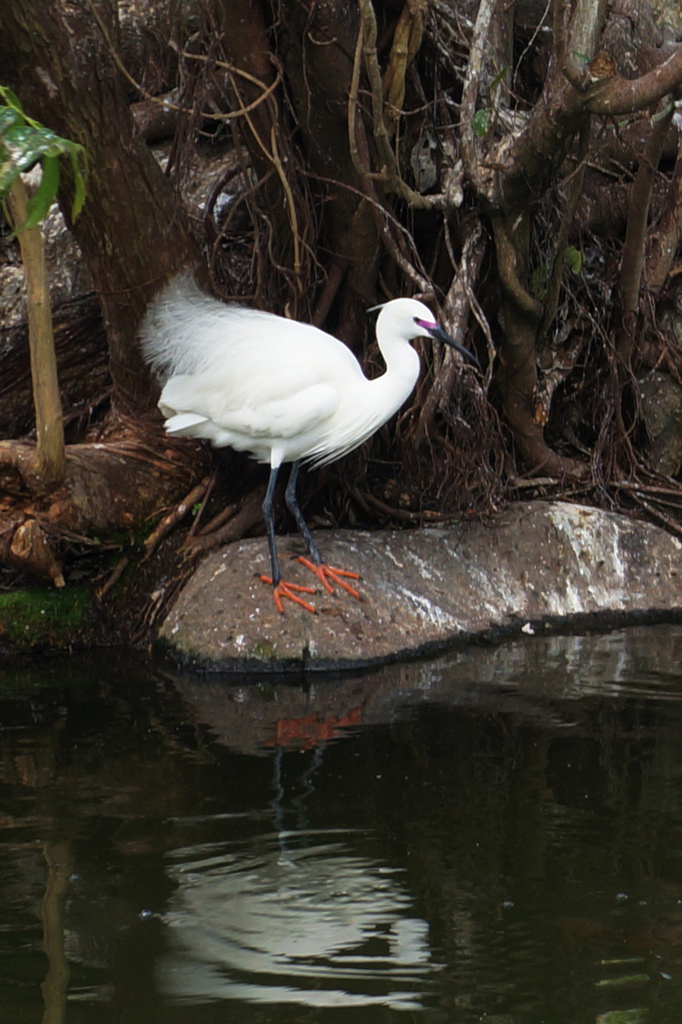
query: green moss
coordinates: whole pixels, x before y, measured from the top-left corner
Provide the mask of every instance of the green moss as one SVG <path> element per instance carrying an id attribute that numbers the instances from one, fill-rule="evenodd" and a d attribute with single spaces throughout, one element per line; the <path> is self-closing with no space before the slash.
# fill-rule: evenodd
<path id="1" fill-rule="evenodd" d="M 265 662 L 273 661 L 277 654 L 275 646 L 272 642 L 265 640 L 260 640 L 254 644 L 251 653 L 252 657 Z"/>
<path id="2" fill-rule="evenodd" d="M 72 586 L 59 590 L 31 588 L 0 595 L 0 643 L 6 641 L 19 648 L 42 646 L 61 646 L 73 641 L 77 636 L 91 606 L 91 595 L 85 587 Z"/>

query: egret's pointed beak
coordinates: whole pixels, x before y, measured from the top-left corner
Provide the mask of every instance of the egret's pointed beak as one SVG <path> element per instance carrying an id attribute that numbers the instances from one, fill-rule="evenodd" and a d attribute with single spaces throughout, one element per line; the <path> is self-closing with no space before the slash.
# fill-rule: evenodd
<path id="1" fill-rule="evenodd" d="M 422 320 L 414 321 L 434 339 L 445 344 L 459 352 L 462 357 L 480 370 L 482 369 L 478 360 L 475 355 L 455 341 L 446 331 L 437 324 L 432 324 Z"/>

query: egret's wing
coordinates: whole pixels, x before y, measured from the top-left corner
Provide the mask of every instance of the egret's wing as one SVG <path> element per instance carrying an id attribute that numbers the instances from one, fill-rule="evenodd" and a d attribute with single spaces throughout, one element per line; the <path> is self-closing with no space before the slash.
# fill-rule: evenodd
<path id="1" fill-rule="evenodd" d="M 167 417 L 165 425 L 167 433 L 181 436 L 189 434 L 193 428 L 203 425 L 207 422 L 207 417 L 193 413 L 185 413 L 173 414 L 173 411 L 167 406 L 162 406 L 160 411 Z"/>
<path id="2" fill-rule="evenodd" d="M 148 311 L 140 332 L 145 356 L 162 380 L 166 381 L 159 403 L 171 431 L 209 439 L 215 444 L 250 451 L 263 460 L 300 458 L 319 446 L 332 428 L 330 421 L 339 407 L 342 397 L 359 393 L 368 383 L 355 356 L 344 344 L 316 327 L 248 308 L 223 304 L 201 293 L 187 277 L 181 277 L 172 282 Z"/>
<path id="3" fill-rule="evenodd" d="M 224 304 L 202 293 L 188 275 L 178 275 L 150 306 L 141 326 L 140 335 L 145 357 L 164 382 L 173 377 L 213 372 L 229 387 L 252 383 L 257 386 L 277 380 L 287 367 L 317 365 L 319 373 L 330 365 L 333 380 L 334 369 L 347 373 L 361 373 L 359 365 L 347 347 L 316 327 L 264 312 L 232 304 Z M 318 374 L 314 381 L 298 381 L 299 388 L 326 379 Z M 235 400 L 234 407 L 245 403 Z"/>
<path id="4" fill-rule="evenodd" d="M 356 358 L 347 346 L 313 327 L 271 316 L 264 321 L 254 321 L 252 334 L 234 333 L 229 342 L 224 341 L 222 359 L 217 359 L 205 373 L 220 383 L 224 407 L 234 409 L 247 407 L 258 408 L 274 401 L 298 403 L 303 392 L 318 385 L 328 385 L 340 390 L 363 383 L 366 379 Z"/>
<path id="5" fill-rule="evenodd" d="M 316 384 L 297 390 L 292 397 L 291 390 L 269 395 L 269 399 L 256 394 L 257 401 L 235 405 L 235 394 L 222 388 L 211 373 L 174 377 L 165 385 L 159 404 L 165 416 L 171 415 L 172 422 L 187 422 L 187 426 L 198 426 L 195 436 L 209 436 L 215 440 L 215 433 L 202 433 L 203 425 L 210 422 L 227 436 L 233 434 L 252 439 L 286 439 L 307 433 L 329 418 L 337 408 L 339 397 L 338 389 L 330 384 Z M 235 443 L 226 436 L 222 444 Z"/>

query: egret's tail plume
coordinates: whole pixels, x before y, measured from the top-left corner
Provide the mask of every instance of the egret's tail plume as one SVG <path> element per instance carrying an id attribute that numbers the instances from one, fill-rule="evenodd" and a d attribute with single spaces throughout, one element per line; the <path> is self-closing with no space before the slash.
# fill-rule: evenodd
<path id="1" fill-rule="evenodd" d="M 225 335 L 226 323 L 235 307 L 231 307 L 203 293 L 196 284 L 191 273 L 187 271 L 176 276 L 168 283 L 151 303 L 140 326 L 140 337 L 143 354 L 157 379 L 163 384 L 172 376 L 196 373 L 208 368 L 217 346 Z"/>

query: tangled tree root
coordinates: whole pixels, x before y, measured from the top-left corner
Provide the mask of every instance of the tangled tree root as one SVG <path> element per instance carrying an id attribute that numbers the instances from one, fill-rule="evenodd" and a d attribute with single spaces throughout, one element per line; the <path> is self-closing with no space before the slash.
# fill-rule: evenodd
<path id="1" fill-rule="evenodd" d="M 106 441 L 73 445 L 66 448 L 66 471 L 63 485 L 56 491 L 46 493 L 36 467 L 35 447 L 24 441 L 5 441 L 0 446 L 0 489 L 4 495 L 0 503 L 0 562 L 59 587 L 65 585 L 60 555 L 67 545 L 96 545 L 116 531 L 135 531 L 161 509 L 176 501 L 178 496 L 186 491 L 188 482 L 205 470 L 208 456 L 203 446 L 174 442 L 148 423 L 119 422 Z"/>

